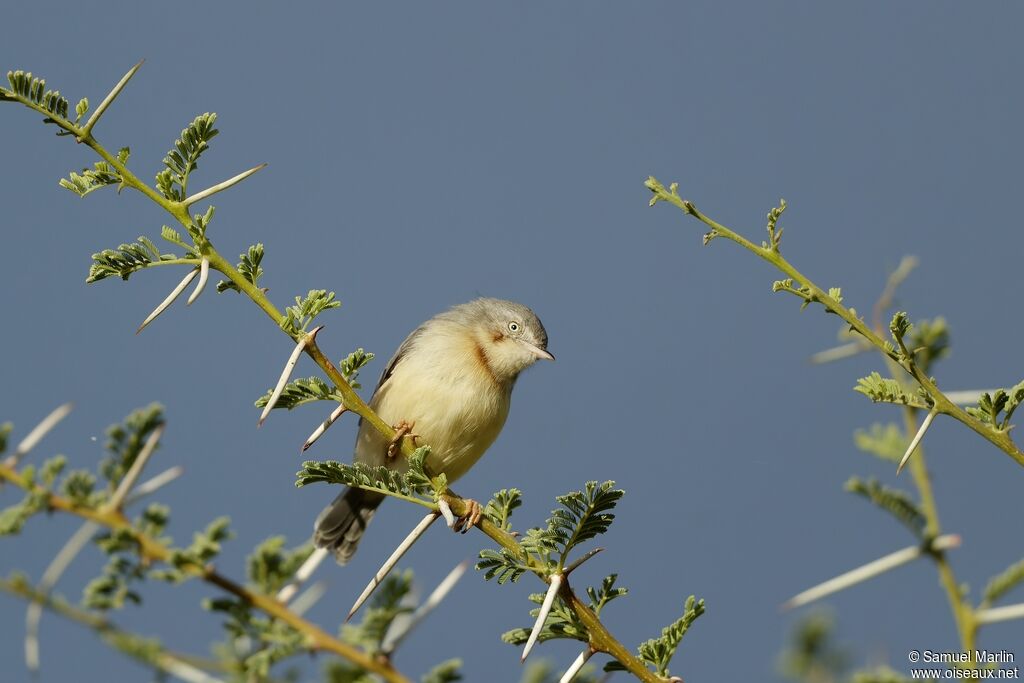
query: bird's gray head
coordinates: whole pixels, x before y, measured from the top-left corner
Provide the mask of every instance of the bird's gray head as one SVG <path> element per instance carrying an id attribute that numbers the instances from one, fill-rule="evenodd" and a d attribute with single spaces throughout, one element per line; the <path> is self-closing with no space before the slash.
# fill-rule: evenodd
<path id="1" fill-rule="evenodd" d="M 554 356 L 547 350 L 548 338 L 544 326 L 534 312 L 526 306 L 515 302 L 491 298 L 481 298 L 455 307 L 443 315 L 451 321 L 470 327 L 489 368 L 496 378 L 504 382 L 513 381 L 520 372 L 540 359 L 554 360 Z"/>

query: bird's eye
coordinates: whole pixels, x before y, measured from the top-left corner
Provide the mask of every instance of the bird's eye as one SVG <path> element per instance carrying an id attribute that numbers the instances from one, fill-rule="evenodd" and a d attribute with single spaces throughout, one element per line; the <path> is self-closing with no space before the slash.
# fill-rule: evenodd
<path id="1" fill-rule="evenodd" d="M 515 333 L 520 330 L 520 326 L 517 322 L 513 321 L 508 323 L 508 328 L 510 332 Z"/>

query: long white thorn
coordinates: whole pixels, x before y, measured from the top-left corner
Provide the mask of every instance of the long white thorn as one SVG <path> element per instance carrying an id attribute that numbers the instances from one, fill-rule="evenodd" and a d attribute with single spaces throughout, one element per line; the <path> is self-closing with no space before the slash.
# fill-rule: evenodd
<path id="1" fill-rule="evenodd" d="M 799 607 L 867 580 L 914 560 L 923 555 L 925 551 L 920 545 L 915 545 L 897 551 L 826 581 L 798 594 L 784 603 L 783 610 Z M 959 535 L 944 535 L 935 539 L 931 546 L 933 550 L 945 550 L 958 547 L 961 541 Z"/>
<path id="2" fill-rule="evenodd" d="M 810 357 L 810 362 L 814 364 L 823 364 L 851 357 L 859 354 L 873 347 L 857 342 L 851 342 L 817 352 Z"/>
<path id="3" fill-rule="evenodd" d="M 981 609 L 974 614 L 978 624 L 986 624 L 1004 621 L 1024 618 L 1024 603 L 1017 604 L 994 608 Z"/>
<path id="4" fill-rule="evenodd" d="M 69 539 L 54 558 L 44 572 L 36 589 L 39 594 L 49 594 L 74 559 L 100 528 L 98 524 L 90 521 L 83 524 Z M 40 665 L 38 631 L 44 605 L 40 602 L 34 601 L 28 607 L 26 615 L 26 629 L 25 650 L 26 666 L 31 671 L 37 671 Z M 139 499 L 156 491 L 180 476 L 184 471 L 182 467 L 175 466 L 144 482 L 134 489 L 125 501 L 125 505 L 131 504 Z"/>
<path id="5" fill-rule="evenodd" d="M 125 500 L 125 506 L 129 505 L 144 497 L 153 493 L 180 477 L 184 472 L 184 468 L 180 466 L 174 466 L 155 476 L 141 483 L 129 494 Z"/>
<path id="6" fill-rule="evenodd" d="M 583 650 L 577 658 L 561 678 L 558 683 L 570 683 L 580 671 L 594 653 L 594 650 L 588 647 L 584 650 Z"/>
<path id="7" fill-rule="evenodd" d="M 107 108 L 109 107 L 124 88 L 128 82 L 142 66 L 145 60 L 143 59 L 131 68 L 114 87 L 92 114 L 85 124 L 82 129 L 82 137 L 88 136 L 93 128 Z"/>
<path id="8" fill-rule="evenodd" d="M 418 523 L 375 574 L 353 605 L 346 618 L 347 623 L 353 616 L 390 572 L 402 557 L 433 523 L 438 517 L 437 512 L 430 512 Z"/>
<path id="9" fill-rule="evenodd" d="M 48 594 L 74 559 L 101 527 L 96 523 L 87 521 L 71 536 L 46 568 L 36 589 L 39 594 Z M 43 611 L 43 602 L 34 601 L 29 604 L 26 613 L 26 632 L 24 645 L 26 666 L 31 672 L 37 672 L 40 666 L 39 627 Z"/>
<path id="10" fill-rule="evenodd" d="M 322 562 L 329 552 L 324 548 L 317 548 L 297 570 L 290 583 L 281 588 L 276 597 L 279 602 L 286 604 L 294 595 L 302 584 L 309 578 Z"/>
<path id="11" fill-rule="evenodd" d="M 340 404 L 330 415 L 325 421 L 320 424 L 306 440 L 301 449 L 304 452 L 314 444 L 325 432 L 347 409 L 343 404 Z"/>
<path id="12" fill-rule="evenodd" d="M 284 367 L 277 384 L 261 414 L 257 426 L 261 426 L 268 416 L 278 400 L 294 369 L 302 352 L 311 341 L 315 340 L 316 336 L 323 326 L 318 326 L 310 332 L 302 336 L 296 345 Z"/>
<path id="13" fill-rule="evenodd" d="M 191 282 L 199 273 L 200 270 L 197 268 L 190 271 L 172 291 L 148 316 L 137 329 L 136 334 L 138 334 L 169 307 Z"/>
<path id="14" fill-rule="evenodd" d="M 177 658 L 165 654 L 160 656 L 157 661 L 157 666 L 167 673 L 187 683 L 224 683 L 221 679 L 212 676 L 192 665 Z"/>
<path id="15" fill-rule="evenodd" d="M 444 498 L 440 498 L 438 501 L 438 506 L 441 514 L 445 519 L 448 528 L 453 528 L 456 521 L 456 518 L 452 511 L 450 506 Z"/>
<path id="16" fill-rule="evenodd" d="M 529 655 L 549 614 L 555 598 L 561 586 L 563 578 L 562 574 L 555 574 L 551 576 L 549 587 L 521 657 L 521 661 L 524 661 Z"/>
<path id="17" fill-rule="evenodd" d="M 243 172 L 229 179 L 186 198 L 183 202 L 186 206 L 202 201 L 217 193 L 226 189 L 240 182 L 250 176 L 266 167 L 266 162 L 253 168 Z"/>
<path id="18" fill-rule="evenodd" d="M 327 588 L 326 583 L 322 581 L 318 581 L 311 585 L 304 591 L 296 597 L 294 601 L 289 606 L 290 611 L 297 615 L 301 616 L 320 600 L 326 592 Z"/>
<path id="19" fill-rule="evenodd" d="M 69 402 L 61 405 L 52 411 L 26 435 L 16 447 L 13 453 L 5 460 L 4 465 L 11 467 L 16 466 L 25 455 L 29 452 L 61 421 L 68 415 L 73 408 L 73 404 Z"/>
<path id="20" fill-rule="evenodd" d="M 469 566 L 469 562 L 464 560 L 457 565 L 441 582 L 421 605 L 416 609 L 407 622 L 393 633 L 388 633 L 381 647 L 382 653 L 387 654 L 393 653 L 410 632 L 432 612 L 444 599 L 462 577 Z"/>
<path id="21" fill-rule="evenodd" d="M 124 476 L 105 507 L 111 510 L 116 510 L 121 508 L 125 500 L 141 474 L 143 469 L 155 450 L 166 425 L 161 424 L 152 431 L 128 471 Z"/>
<path id="22" fill-rule="evenodd" d="M 982 390 L 963 390 L 946 392 L 946 397 L 953 403 L 959 405 L 969 405 L 977 403 L 983 393 L 987 393 L 991 395 L 998 391 L 995 389 L 984 389 Z"/>
<path id="23" fill-rule="evenodd" d="M 897 468 L 897 475 L 900 473 L 920 443 L 937 413 L 934 409 L 927 414 L 904 454 Z"/>
<path id="24" fill-rule="evenodd" d="M 206 256 L 201 259 L 199 280 L 193 292 L 187 300 L 187 305 L 190 305 L 195 302 L 202 293 L 208 280 L 210 265 L 209 259 Z"/>

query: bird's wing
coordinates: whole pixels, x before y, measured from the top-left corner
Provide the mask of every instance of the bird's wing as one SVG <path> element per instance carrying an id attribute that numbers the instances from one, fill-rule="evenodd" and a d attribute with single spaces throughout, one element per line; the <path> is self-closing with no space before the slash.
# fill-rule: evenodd
<path id="1" fill-rule="evenodd" d="M 374 390 L 374 396 L 391 376 L 395 368 L 399 362 L 409 351 L 412 347 L 414 342 L 425 330 L 425 326 L 422 325 L 407 336 L 384 368 L 377 384 Z M 364 419 L 360 417 L 358 424 L 361 428 Z"/>

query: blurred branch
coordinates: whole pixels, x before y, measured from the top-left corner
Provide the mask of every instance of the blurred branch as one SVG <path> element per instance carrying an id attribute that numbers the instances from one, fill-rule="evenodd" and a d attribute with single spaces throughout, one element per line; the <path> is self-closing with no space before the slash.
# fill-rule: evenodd
<path id="1" fill-rule="evenodd" d="M 24 577 L 0 578 L 0 590 L 46 609 L 95 631 L 107 644 L 130 657 L 189 683 L 220 683 L 220 679 L 206 673 L 202 668 L 219 669 L 219 663 L 203 661 L 201 667 L 197 658 L 174 653 L 141 636 L 121 630 L 105 617 L 79 608 L 65 601 L 33 588 Z"/>
<path id="2" fill-rule="evenodd" d="M 409 683 L 408 679 L 392 667 L 390 663 L 380 662 L 329 634 L 296 614 L 274 598 L 253 592 L 217 572 L 212 565 L 200 565 L 190 562 L 179 568 L 187 574 L 197 577 L 245 601 L 272 617 L 279 619 L 304 635 L 311 649 L 330 651 L 379 676 L 390 683 Z M 44 497 L 48 508 L 76 515 L 106 528 L 128 534 L 137 542 L 140 556 L 145 560 L 166 563 L 171 561 L 172 551 L 156 540 L 138 531 L 119 509 L 110 507 L 97 510 L 80 506 L 61 496 L 53 494 L 34 484 L 28 484 L 12 468 L 0 464 L 0 478 L 30 493 Z"/>

